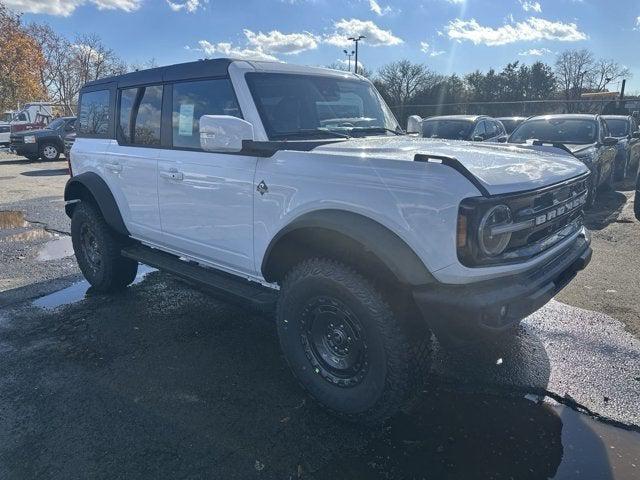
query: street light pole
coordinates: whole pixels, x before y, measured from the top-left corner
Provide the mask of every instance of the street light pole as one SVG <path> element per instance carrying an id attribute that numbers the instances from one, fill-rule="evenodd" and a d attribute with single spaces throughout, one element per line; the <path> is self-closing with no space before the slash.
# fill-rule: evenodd
<path id="1" fill-rule="evenodd" d="M 352 50 L 350 54 L 347 50 L 343 50 L 348 59 L 348 70 L 350 73 L 351 69 L 351 58 L 354 54 L 355 52 L 353 51 Z"/>
<path id="2" fill-rule="evenodd" d="M 355 42 L 355 72 L 357 75 L 358 71 L 358 59 L 359 45 L 359 41 L 366 38 L 366 36 L 362 35 L 361 35 L 357 37 L 349 37 L 348 40 Z"/>

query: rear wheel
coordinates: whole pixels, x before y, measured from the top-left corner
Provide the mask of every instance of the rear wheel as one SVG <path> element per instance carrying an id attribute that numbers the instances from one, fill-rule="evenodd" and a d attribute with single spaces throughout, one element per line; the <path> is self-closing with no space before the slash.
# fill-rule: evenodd
<path id="1" fill-rule="evenodd" d="M 40 157 L 44 160 L 49 161 L 53 161 L 58 160 L 61 152 L 58 146 L 52 143 L 45 143 L 40 146 L 39 153 Z"/>
<path id="2" fill-rule="evenodd" d="M 358 422 L 376 424 L 392 416 L 414 396 L 422 378 L 426 375 L 429 356 L 430 334 L 409 335 L 379 291 L 364 277 L 344 264 L 326 259 L 310 259 L 293 268 L 282 283 L 277 313 L 277 324 L 281 347 L 291 369 L 303 387 L 324 407 L 339 415 Z"/>
<path id="3" fill-rule="evenodd" d="M 107 225 L 101 214 L 95 206 L 88 202 L 83 201 L 74 208 L 71 224 L 72 241 L 78 264 L 84 276 L 97 291 L 106 292 L 124 288 L 134 280 L 137 273 L 138 262 L 121 256 L 120 252 L 125 242 Z"/>

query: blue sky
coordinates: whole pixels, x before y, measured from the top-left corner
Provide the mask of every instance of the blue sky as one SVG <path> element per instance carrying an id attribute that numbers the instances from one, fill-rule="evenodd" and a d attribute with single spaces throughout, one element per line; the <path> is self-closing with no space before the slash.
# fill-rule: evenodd
<path id="1" fill-rule="evenodd" d="M 25 21 L 48 22 L 57 30 L 71 37 L 76 33 L 96 33 L 126 61 L 141 63 L 153 57 L 161 65 L 193 60 L 204 57 L 237 56 L 280 59 L 287 62 L 314 65 L 325 65 L 344 59 L 343 48 L 352 49 L 342 42 L 347 34 L 365 34 L 369 38 L 362 45 L 360 59 L 367 68 L 375 69 L 390 61 L 404 58 L 425 63 L 433 70 L 463 74 L 478 69 L 499 68 L 516 59 L 529 63 L 539 59 L 552 64 L 558 51 L 570 48 L 588 48 L 598 56 L 611 57 L 628 67 L 634 75 L 629 84 L 629 90 L 640 91 L 640 0 L 276 0 L 0 0 L 10 8 L 25 12 Z"/>

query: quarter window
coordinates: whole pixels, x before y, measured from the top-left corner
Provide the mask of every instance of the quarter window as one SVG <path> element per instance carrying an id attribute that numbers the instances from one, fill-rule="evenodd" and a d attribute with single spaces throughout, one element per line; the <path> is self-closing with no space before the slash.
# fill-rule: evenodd
<path id="1" fill-rule="evenodd" d="M 156 86 L 141 87 L 122 90 L 120 97 L 120 113 L 118 127 L 119 136 L 126 144 L 160 146 L 161 114 L 163 87 L 157 84 Z"/>
<path id="2" fill-rule="evenodd" d="M 226 115 L 238 117 L 242 117 L 231 83 L 229 79 L 217 79 L 200 81 L 175 83 L 173 87 L 172 134 L 174 147 L 200 149 L 199 120 L 204 115 Z"/>
<path id="3" fill-rule="evenodd" d="M 99 91 L 87 92 L 82 94 L 80 101 L 79 113 L 78 117 L 79 125 L 79 133 L 94 136 L 107 136 L 110 119 L 109 112 L 110 98 L 110 94 L 109 90 L 101 90 Z"/>

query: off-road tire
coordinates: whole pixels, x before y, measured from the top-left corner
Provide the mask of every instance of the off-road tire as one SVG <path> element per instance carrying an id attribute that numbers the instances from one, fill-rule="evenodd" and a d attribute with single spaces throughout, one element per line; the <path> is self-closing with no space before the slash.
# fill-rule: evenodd
<path id="1" fill-rule="evenodd" d="M 47 161 L 56 161 L 60 158 L 61 151 L 58 145 L 53 143 L 47 142 L 40 145 L 39 150 L 39 156 L 42 160 Z M 55 150 L 55 155 L 50 154 Z"/>
<path id="2" fill-rule="evenodd" d="M 409 334 L 409 329 L 401 322 L 383 296 L 370 281 L 347 265 L 329 259 L 315 258 L 304 261 L 290 270 L 282 283 L 277 309 L 277 326 L 281 347 L 288 364 L 301 385 L 319 404 L 333 413 L 354 422 L 375 425 L 393 416 L 400 408 L 409 403 L 420 389 L 427 374 L 430 357 L 431 336 L 427 329 Z M 364 369 L 347 381 L 332 378 L 325 365 L 314 354 L 308 338 L 310 325 L 314 327 L 321 317 L 309 315 L 309 305 L 325 301 L 342 305 L 350 314 L 344 318 L 358 321 L 361 330 L 354 329 L 365 342 Z"/>
<path id="3" fill-rule="evenodd" d="M 82 201 L 74 209 L 71 222 L 71 230 L 73 247 L 78 264 L 84 276 L 95 290 L 101 292 L 110 292 L 122 289 L 129 285 L 136 277 L 138 266 L 136 261 L 123 257 L 120 252 L 126 241 L 109 227 L 96 206 L 89 202 Z"/>

